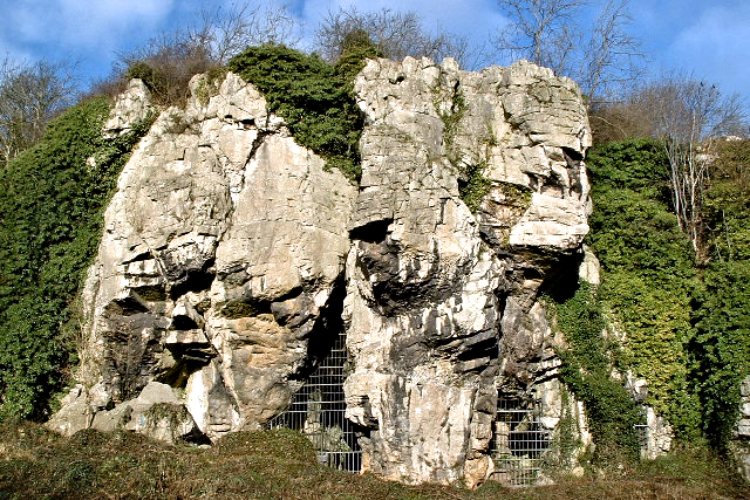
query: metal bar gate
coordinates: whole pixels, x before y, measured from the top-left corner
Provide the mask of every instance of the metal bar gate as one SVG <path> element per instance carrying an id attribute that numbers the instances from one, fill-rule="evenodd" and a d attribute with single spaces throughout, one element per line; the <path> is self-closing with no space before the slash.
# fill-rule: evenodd
<path id="1" fill-rule="evenodd" d="M 496 469 L 495 478 L 508 486 L 527 486 L 532 485 L 539 479 L 544 459 L 543 454 L 548 450 L 550 443 L 548 432 L 541 426 L 541 417 L 543 413 L 542 402 L 537 400 L 527 402 L 519 398 L 506 398 L 499 395 L 498 400 L 497 416 L 494 426 L 493 439 L 491 445 L 491 453 Z"/>
<path id="2" fill-rule="evenodd" d="M 362 468 L 362 452 L 357 440 L 355 425 L 345 417 L 346 406 L 343 389 L 345 378 L 345 365 L 347 358 L 345 333 L 339 333 L 330 352 L 310 376 L 305 384 L 294 396 L 292 404 L 288 410 L 272 419 L 268 424 L 269 428 L 285 427 L 300 431 L 310 439 L 318 452 L 318 457 L 321 463 L 338 469 L 357 472 Z"/>

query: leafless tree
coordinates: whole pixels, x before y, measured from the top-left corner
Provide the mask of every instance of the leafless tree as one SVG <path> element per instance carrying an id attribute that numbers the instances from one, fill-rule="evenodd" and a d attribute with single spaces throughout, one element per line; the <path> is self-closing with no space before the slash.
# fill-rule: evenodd
<path id="1" fill-rule="evenodd" d="M 385 57 L 399 60 L 407 56 L 420 57 L 428 57 L 437 61 L 449 56 L 454 58 L 462 65 L 469 63 L 469 46 L 466 39 L 441 30 L 434 35 L 426 31 L 418 14 L 412 11 L 396 11 L 386 8 L 372 12 L 362 12 L 353 7 L 330 13 L 320 24 L 315 35 L 314 48 L 328 61 L 336 61 L 341 55 L 348 35 L 355 33 L 365 33 L 376 46 L 381 49 Z"/>
<path id="2" fill-rule="evenodd" d="M 525 58 L 539 65 L 551 68 L 556 74 L 571 77 L 579 83 L 584 94 L 591 99 L 598 99 L 618 84 L 633 78 L 642 58 L 638 40 L 626 33 L 630 18 L 627 12 L 627 0 L 608 0 L 602 7 L 596 20 L 592 26 L 581 25 L 580 15 L 591 3 L 587 0 L 501 0 L 500 7 L 510 19 L 510 23 L 492 38 L 492 44 L 497 50 L 513 59 Z"/>
<path id="3" fill-rule="evenodd" d="M 586 94 L 593 100 L 606 95 L 614 89 L 619 89 L 625 84 L 631 84 L 633 80 L 642 76 L 642 66 L 643 55 L 640 49 L 640 41 L 634 37 L 628 34 L 627 27 L 632 20 L 627 10 L 627 0 L 609 0 L 602 9 L 585 46 L 583 57 L 582 71 L 578 74 L 572 73 Z"/>
<path id="4" fill-rule="evenodd" d="M 173 32 L 159 34 L 134 51 L 120 54 L 115 70 L 120 80 L 135 76 L 143 78 L 151 84 L 157 100 L 171 104 L 185 98 L 187 93 L 187 83 L 192 76 L 225 64 L 229 59 L 249 46 L 267 44 L 281 44 L 294 45 L 298 40 L 294 37 L 297 29 L 296 21 L 283 6 L 276 8 L 256 6 L 248 1 L 236 1 L 228 6 L 203 9 L 197 23 Z M 103 88 L 109 86 L 118 89 L 107 81 L 98 85 Z"/>
<path id="5" fill-rule="evenodd" d="M 33 144 L 43 135 L 47 122 L 57 113 L 72 103 L 75 97 L 75 82 L 71 67 L 61 64 L 54 64 L 43 61 L 32 63 L 16 62 L 7 57 L 0 65 L 0 166 L 4 165 L 19 153 Z"/>
<path id="6" fill-rule="evenodd" d="M 670 177 L 674 208 L 681 228 L 691 241 L 698 259 L 705 259 L 706 247 L 704 239 L 706 230 L 702 218 L 702 205 L 704 192 L 709 182 L 709 168 L 715 156 L 714 146 L 717 138 L 742 132 L 746 127 L 742 102 L 738 95 L 723 96 L 718 88 L 687 75 L 671 75 L 634 93 L 631 101 L 641 112 L 642 120 L 652 122 L 653 134 L 664 143 L 670 166 Z"/>
<path id="7" fill-rule="evenodd" d="M 571 54 L 579 44 L 580 32 L 574 28 L 576 15 L 581 7 L 585 4 L 585 0 L 504 0 L 499 3 L 503 11 L 510 19 L 510 23 L 498 33 L 493 41 L 496 48 L 509 54 L 513 59 L 525 58 L 535 63 L 552 69 L 559 74 L 566 74 L 569 70 Z"/>
<path id="8" fill-rule="evenodd" d="M 213 9 L 205 9 L 201 12 L 199 24 L 190 27 L 180 35 L 191 45 L 203 48 L 213 62 L 225 64 L 229 59 L 249 46 L 268 44 L 281 44 L 292 46 L 299 42 L 296 32 L 298 27 L 295 18 L 291 16 L 284 6 L 269 7 L 253 6 L 247 1 L 241 2 L 235 1 L 226 8 L 220 6 Z"/>

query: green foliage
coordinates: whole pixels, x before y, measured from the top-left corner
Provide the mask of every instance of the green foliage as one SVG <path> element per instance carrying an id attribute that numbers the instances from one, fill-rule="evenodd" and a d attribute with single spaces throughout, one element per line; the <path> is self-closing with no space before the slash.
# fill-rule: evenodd
<path id="1" fill-rule="evenodd" d="M 373 59 L 385 57 L 383 50 L 373 43 L 368 34 L 361 30 L 356 30 L 345 35 L 342 47 L 342 51 L 336 63 L 337 72 L 351 82 L 364 67 L 364 61 L 369 58 Z"/>
<path id="2" fill-rule="evenodd" d="M 443 131 L 443 147 L 447 159 L 459 173 L 459 195 L 473 214 L 477 211 L 482 200 L 492 188 L 492 182 L 483 175 L 487 165 L 487 161 L 482 159 L 467 164 L 460 158 L 460 154 L 456 150 L 455 141 L 459 125 L 466 111 L 466 102 L 463 93 L 459 90 L 454 91 L 450 96 L 450 105 L 448 109 L 444 109 L 443 102 L 447 98 L 438 86 L 433 91 L 433 103 L 444 126 Z M 507 183 L 505 187 L 510 190 L 514 189 L 513 185 Z M 489 133 L 490 138 L 494 137 L 494 134 Z M 486 155 L 476 155 L 481 158 Z"/>
<path id="3" fill-rule="evenodd" d="M 703 206 L 704 211 L 703 216 L 711 230 L 711 243 L 715 260 L 750 260 L 750 139 L 739 141 L 725 141 L 717 145 L 717 157 L 710 166 L 711 184 L 704 193 Z"/>
<path id="4" fill-rule="evenodd" d="M 592 231 L 589 239 L 603 266 L 602 299 L 612 314 L 615 325 L 626 334 L 626 364 L 649 382 L 648 402 L 672 424 L 682 441 L 699 442 L 705 437 L 717 449 L 724 450 L 738 416 L 740 382 L 750 371 L 750 264 L 750 142 L 740 141 L 720 145 L 717 158 L 711 167 L 712 181 L 704 196 L 704 217 L 713 231 L 713 263 L 704 269 L 697 269 L 687 238 L 680 232 L 676 218 L 670 211 L 668 194 L 665 190 L 668 169 L 662 146 L 649 140 L 610 144 L 593 152 L 589 161 L 596 210 L 590 219 Z"/>
<path id="5" fill-rule="evenodd" d="M 232 59 L 229 64 L 230 70 L 240 75 L 264 93 L 271 111 L 283 117 L 296 140 L 302 145 L 309 148 L 327 160 L 327 166 L 340 169 L 349 179 L 358 181 L 361 176 L 361 170 L 358 146 L 364 124 L 363 117 L 356 104 L 353 94 L 353 77 L 364 67 L 364 58 L 377 55 L 376 49 L 354 43 L 352 51 L 344 54 L 336 65 L 330 65 L 316 55 L 307 55 L 295 50 L 280 46 L 269 45 L 249 48 Z"/>
<path id="6" fill-rule="evenodd" d="M 71 108 L 49 125 L 48 132 L 37 145 L 21 154 L 0 173 L 0 419 L 10 416 L 41 419 L 48 410 L 47 401 L 52 391 L 59 389 L 64 381 L 63 373 L 75 360 L 71 347 L 72 337 L 78 329 L 76 311 L 72 305 L 84 277 L 84 272 L 95 254 L 101 234 L 102 210 L 114 188 L 117 177 L 134 144 L 147 128 L 145 123 L 132 133 L 109 140 L 101 138 L 101 128 L 110 111 L 110 103 L 103 99 L 93 99 Z"/>
<path id="7" fill-rule="evenodd" d="M 137 61 L 128 67 L 126 74 L 127 79 L 132 79 L 136 78 L 141 80 L 152 93 L 161 94 L 165 92 L 167 84 L 166 79 L 162 72 L 156 66 L 145 61 Z"/>
<path id="8" fill-rule="evenodd" d="M 618 456 L 632 461 L 638 458 L 640 451 L 639 441 L 634 425 L 642 423 L 641 411 L 630 398 L 624 386 L 610 376 L 612 360 L 617 357 L 617 346 L 604 337 L 605 323 L 600 301 L 588 284 L 583 283 L 572 297 L 561 303 L 551 302 L 555 309 L 558 328 L 562 331 L 569 347 L 559 353 L 563 361 L 561 369 L 561 378 L 586 408 L 589 426 L 596 444 L 596 458 L 600 463 Z"/>
<path id="9" fill-rule="evenodd" d="M 670 200 L 669 183 L 670 170 L 665 148 L 658 142 L 648 139 L 637 139 L 630 141 L 609 143 L 602 147 L 593 148 L 589 153 L 587 163 L 594 188 L 600 193 L 615 190 L 627 189 L 641 194 L 648 198 L 666 203 Z"/>
<path id="10" fill-rule="evenodd" d="M 703 195 L 703 216 L 711 230 L 711 245 L 713 262 L 703 271 L 703 284 L 694 297 L 696 308 L 694 316 L 697 332 L 692 348 L 697 365 L 693 379 L 699 390 L 702 403 L 705 409 L 704 431 L 714 447 L 725 451 L 734 425 L 739 417 L 740 385 L 743 379 L 750 374 L 750 140 L 725 140 L 715 145 L 716 157 L 710 165 L 711 182 Z"/>
<path id="11" fill-rule="evenodd" d="M 637 375 L 649 382 L 648 402 L 674 426 L 678 437 L 687 441 L 696 441 L 700 438 L 701 412 L 699 397 L 689 382 L 693 363 L 689 347 L 695 335 L 691 320 L 693 294 L 699 283 L 691 247 L 670 210 L 666 188 L 668 165 L 662 148 L 652 141 L 639 140 L 610 144 L 593 152 L 589 159 L 595 210 L 589 220 L 591 231 L 589 240 L 603 267 L 600 299 L 611 314 L 614 327 L 625 334 L 623 363 Z"/>
<path id="12" fill-rule="evenodd" d="M 561 410 L 559 423 L 556 428 L 556 432 L 552 447 L 553 453 L 552 457 L 555 463 L 550 464 L 553 468 L 558 467 L 564 471 L 570 471 L 575 465 L 576 453 L 584 443 L 580 440 L 581 430 L 579 424 L 573 409 L 573 402 L 566 387 L 561 392 Z"/>
<path id="13" fill-rule="evenodd" d="M 455 150 L 455 140 L 458 126 L 466 111 L 466 105 L 465 98 L 460 90 L 454 91 L 450 96 L 450 106 L 447 110 L 443 108 L 443 103 L 445 96 L 439 87 L 434 90 L 433 103 L 444 126 L 443 135 L 444 151 L 449 162 L 460 171 L 473 167 L 461 164 L 459 156 Z"/>
<path id="14" fill-rule="evenodd" d="M 741 397 L 740 386 L 742 380 L 750 374 L 750 266 L 747 261 L 715 262 L 706 269 L 702 288 L 696 297 L 700 307 L 697 311 L 697 335 L 694 342 L 694 349 L 698 365 L 694 378 L 698 382 L 705 413 L 704 429 L 710 441 L 715 447 L 723 450 L 727 444 L 739 415 Z"/>
<path id="15" fill-rule="evenodd" d="M 220 85 L 224 80 L 229 70 L 226 66 L 222 66 L 209 69 L 206 73 L 201 76 L 195 88 L 196 96 L 199 103 L 203 106 L 207 105 L 211 97 L 218 95 Z"/>
<path id="16" fill-rule="evenodd" d="M 467 178 L 466 183 L 459 183 L 459 194 L 461 198 L 466 204 L 472 213 L 476 212 L 483 198 L 489 191 L 492 186 L 492 182 L 483 175 L 487 163 L 481 162 L 473 165 L 469 165 L 464 168 L 464 173 Z"/>

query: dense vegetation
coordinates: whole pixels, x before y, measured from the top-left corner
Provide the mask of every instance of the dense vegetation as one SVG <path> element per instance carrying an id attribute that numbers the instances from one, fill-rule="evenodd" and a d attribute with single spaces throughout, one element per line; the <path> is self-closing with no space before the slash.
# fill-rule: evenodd
<path id="1" fill-rule="evenodd" d="M 594 410 L 589 416 L 595 436 L 601 435 L 600 425 L 613 431 L 635 417 L 605 375 L 611 365 L 649 381 L 647 403 L 669 420 L 680 442 L 698 444 L 709 441 L 717 451 L 725 448 L 738 416 L 741 380 L 750 373 L 750 263 L 746 259 L 749 226 L 743 223 L 749 215 L 745 166 L 750 158 L 747 140 L 726 146 L 712 165 L 715 181 L 708 187 L 705 217 L 712 229 L 712 261 L 707 265 L 697 262 L 692 248 L 671 209 L 669 191 L 669 164 L 662 145 L 651 140 L 634 140 L 597 147 L 590 155 L 589 164 L 595 210 L 590 219 L 591 232 L 588 241 L 602 263 L 602 283 L 597 291 L 584 286 L 572 298 L 557 306 L 560 325 L 572 347 L 562 355 L 566 363 L 563 375 L 570 388 Z M 598 414 L 596 400 L 606 401 L 609 393 L 612 406 L 620 409 L 615 414 Z M 622 348 L 613 348 L 613 340 L 622 336 Z M 600 380 L 593 382 L 594 374 L 605 374 Z M 623 437 L 617 444 L 629 446 Z"/>
<path id="2" fill-rule="evenodd" d="M 639 437 L 634 426 L 645 423 L 639 408 L 627 392 L 623 384 L 611 377 L 611 364 L 619 364 L 621 354 L 617 342 L 602 335 L 606 327 L 602 305 L 596 291 L 584 282 L 573 296 L 558 304 L 550 300 L 554 308 L 558 328 L 564 333 L 568 348 L 559 352 L 562 362 L 561 377 L 567 386 L 586 407 L 588 425 L 596 444 L 594 463 L 598 466 L 613 465 L 622 461 L 636 462 L 640 453 Z"/>
<path id="3" fill-rule="evenodd" d="M 271 110 L 284 118 L 291 132 L 300 144 L 311 149 L 326 159 L 328 166 L 338 168 L 351 180 L 358 181 L 361 176 L 361 170 L 358 145 L 364 123 L 362 114 L 357 107 L 353 92 L 353 79 L 362 68 L 366 57 L 379 55 L 380 51 L 365 38 L 350 40 L 336 64 L 329 64 L 316 55 L 309 55 L 281 46 L 269 46 L 252 47 L 230 60 L 229 68 L 253 84 L 264 93 Z"/>
<path id="4" fill-rule="evenodd" d="M 694 379 L 699 388 L 704 419 L 703 427 L 714 448 L 723 449 L 738 417 L 740 397 L 740 381 L 750 373 L 750 167 L 750 140 L 726 141 L 719 145 L 717 159 L 711 171 L 712 182 L 705 195 L 704 216 L 712 230 L 711 239 L 712 262 L 703 269 L 700 287 L 695 295 L 696 309 L 693 320 L 696 330 L 691 350 L 695 358 Z"/>
<path id="5" fill-rule="evenodd" d="M 625 336 L 626 365 L 638 376 L 649 380 L 648 403 L 672 423 L 678 436 L 690 440 L 698 439 L 700 415 L 695 393 L 688 388 L 688 374 L 690 367 L 688 344 L 693 335 L 691 320 L 691 298 L 697 284 L 697 272 L 689 242 L 679 228 L 676 217 L 668 210 L 668 165 L 661 145 L 650 140 L 610 144 L 594 152 L 589 161 L 595 210 L 590 220 L 591 231 L 589 240 L 604 269 L 600 294 L 607 309 L 611 311 L 614 328 Z"/>
<path id="6" fill-rule="evenodd" d="M 740 383 L 750 370 L 750 140 L 713 143 L 714 157 L 700 195 L 695 226 L 700 228 L 700 259 L 675 214 L 669 149 L 656 140 L 631 139 L 597 146 L 588 159 L 595 210 L 590 219 L 591 233 L 587 241 L 603 264 L 600 287 L 582 286 L 566 295 L 547 297 L 568 347 L 561 351 L 563 382 L 586 406 L 590 429 L 597 445 L 594 464 L 606 467 L 609 458 L 620 464 L 637 462 L 639 444 L 634 425 L 644 422 L 639 408 L 612 369 L 648 380 L 647 403 L 670 422 L 681 444 L 708 444 L 724 452 L 739 414 Z M 75 364 L 80 320 L 76 298 L 101 236 L 102 213 L 129 153 L 149 124 L 116 139 L 102 139 L 100 129 L 111 107 L 108 99 L 96 98 L 79 103 L 48 124 L 43 139 L 0 168 L 0 421 L 16 418 L 42 419 L 49 415 L 51 396 L 62 388 Z M 485 498 L 515 495 L 493 484 L 476 493 L 432 487 L 412 488 L 344 475 L 318 467 L 307 442 L 292 433 L 236 435 L 209 452 L 179 447 L 170 451 L 141 437 L 123 434 L 108 442 L 94 432 L 86 432 L 69 441 L 22 424 L 18 435 L 8 426 L 0 442 L 0 499 L 6 490 L 13 497 L 96 497 L 109 490 L 122 488 L 122 496 L 157 498 L 192 498 L 252 493 L 265 497 L 318 497 L 334 491 L 343 498 Z M 161 47 L 148 58 L 130 61 L 125 75 L 143 78 L 161 104 L 181 104 L 187 96 L 187 83 L 197 71 L 209 71 L 207 82 L 231 69 L 263 91 L 271 110 L 284 118 L 293 137 L 356 182 L 361 176 L 358 146 L 364 122 L 353 95 L 353 81 L 367 58 L 384 54 L 365 31 L 357 30 L 343 34 L 334 61 L 272 43 L 248 48 L 228 60 L 205 52 L 206 46 Z M 474 212 L 490 187 L 482 163 L 461 166 L 461 197 Z M 463 95 L 456 93 L 451 111 L 443 116 L 447 156 L 452 156 L 452 139 L 463 112 Z M 631 498 L 628 491 L 582 490 L 573 485 L 570 496 Z M 689 498 L 694 493 L 681 476 L 682 486 L 667 492 L 650 485 L 654 498 L 664 494 Z M 698 488 L 695 497 L 713 497 L 721 489 L 736 494 L 727 478 L 720 478 L 720 489 Z M 205 487 L 205 477 L 227 477 L 227 481 Z M 554 496 L 549 490 L 535 490 L 524 497 Z M 642 126 L 648 109 L 633 107 Z M 269 447 L 282 449 L 279 455 L 262 456 Z M 625 131 L 621 119 L 617 129 L 626 137 L 641 135 Z M 659 124 L 654 121 L 647 133 L 654 136 Z M 167 463 L 166 456 L 178 457 L 176 466 Z M 564 495 L 567 482 L 555 491 Z"/>
<path id="7" fill-rule="evenodd" d="M 48 413 L 50 394 L 61 387 L 65 380 L 64 374 L 75 362 L 75 341 L 80 332 L 75 299 L 101 238 L 102 212 L 113 190 L 118 175 L 138 137 L 145 132 L 146 125 L 131 133 L 110 140 L 102 139 L 101 128 L 110 111 L 110 102 L 105 99 L 93 99 L 74 106 L 48 125 L 48 132 L 39 143 L 22 153 L 0 171 L 0 417 L 42 418 Z"/>

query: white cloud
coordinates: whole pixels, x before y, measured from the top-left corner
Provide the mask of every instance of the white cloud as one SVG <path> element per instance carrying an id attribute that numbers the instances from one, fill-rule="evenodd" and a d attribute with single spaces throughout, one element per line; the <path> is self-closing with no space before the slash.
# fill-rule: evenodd
<path id="1" fill-rule="evenodd" d="M 79 46 L 94 43 L 116 44 L 121 37 L 136 27 L 142 33 L 147 33 L 160 24 L 167 16 L 172 8 L 173 0 L 99 0 L 95 1 L 87 0 L 57 0 L 60 5 L 62 19 L 67 28 L 62 35 L 63 39 L 70 44 Z"/>
<path id="2" fill-rule="evenodd" d="M 27 44 L 57 44 L 65 48 L 77 49 L 83 47 L 98 50 L 110 48 L 117 44 L 119 37 L 136 27 L 145 30 L 149 30 L 164 20 L 172 8 L 173 0 L 55 0 L 51 1 L 39 0 L 22 0 L 11 3 L 3 9 L 6 20 L 1 41 L 7 45 L 23 46 Z"/>

